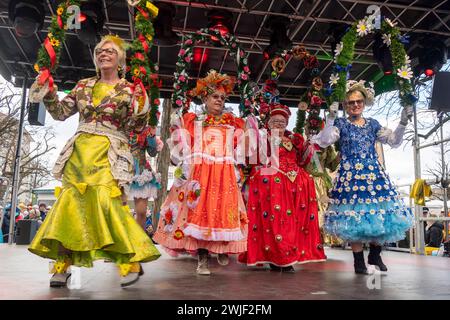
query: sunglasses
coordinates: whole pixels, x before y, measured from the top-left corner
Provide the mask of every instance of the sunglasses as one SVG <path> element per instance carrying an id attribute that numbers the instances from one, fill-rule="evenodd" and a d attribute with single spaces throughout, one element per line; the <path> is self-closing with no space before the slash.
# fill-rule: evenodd
<path id="1" fill-rule="evenodd" d="M 358 105 L 362 105 L 364 102 L 364 100 L 362 99 L 358 99 L 360 100 L 349 100 L 345 103 L 349 106 L 356 105 L 354 104 Z"/>
<path id="2" fill-rule="evenodd" d="M 211 97 L 216 100 L 221 99 L 223 101 L 227 100 L 226 99 L 226 96 L 225 95 L 213 94 L 212 93 Z"/>

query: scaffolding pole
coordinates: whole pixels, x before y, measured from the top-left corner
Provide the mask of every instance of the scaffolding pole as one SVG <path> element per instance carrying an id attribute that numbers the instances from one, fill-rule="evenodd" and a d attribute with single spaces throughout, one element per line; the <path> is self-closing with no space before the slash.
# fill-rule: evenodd
<path id="1" fill-rule="evenodd" d="M 26 100 L 27 88 L 28 76 L 25 74 L 22 91 L 21 107 L 20 116 L 19 127 L 19 131 L 15 157 L 13 178 L 12 187 L 11 211 L 10 212 L 10 222 L 9 237 L 8 241 L 9 245 L 14 244 L 15 217 L 17 202 L 18 188 L 21 157 L 21 147 L 22 143 L 24 122 L 25 114 L 25 104 Z"/>
<path id="2" fill-rule="evenodd" d="M 415 204 L 414 208 L 415 222 L 415 235 L 414 239 L 415 243 L 415 253 L 423 255 L 425 254 L 424 247 L 425 237 L 423 225 L 424 221 L 421 221 L 422 215 L 423 215 L 422 206 Z M 413 144 L 414 160 L 415 176 L 415 180 L 420 179 L 421 177 L 420 151 L 419 139 L 417 121 L 418 123 L 417 114 L 417 108 L 415 105 L 413 109 L 414 123 L 414 139 Z"/>
<path id="3" fill-rule="evenodd" d="M 440 148 L 441 146 L 441 152 L 442 172 L 441 187 L 443 188 L 443 192 L 444 212 L 444 217 L 448 217 L 448 206 L 447 202 L 448 182 L 446 168 L 445 158 L 444 145 L 443 121 L 444 112 L 442 112 L 438 115 L 439 117 L 441 141 Z M 448 226 L 449 228 L 449 224 L 448 219 L 445 223 L 445 241 L 448 241 L 449 235 L 448 236 L 449 232 Z"/>

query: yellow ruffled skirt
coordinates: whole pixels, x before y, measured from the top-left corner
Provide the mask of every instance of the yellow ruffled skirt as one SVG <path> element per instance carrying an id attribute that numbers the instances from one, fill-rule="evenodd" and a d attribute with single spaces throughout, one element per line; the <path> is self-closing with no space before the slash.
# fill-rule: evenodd
<path id="1" fill-rule="evenodd" d="M 75 141 L 73 152 L 64 167 L 63 184 L 56 201 L 37 233 L 29 248 L 31 252 L 42 257 L 58 260 L 65 258 L 70 260 L 73 265 L 85 267 L 92 267 L 94 259 L 109 259 L 118 264 L 123 264 L 156 260 L 160 255 L 151 240 L 135 220 L 131 214 L 129 207 L 122 205 L 121 193 L 116 181 L 112 175 L 108 158 L 108 152 L 110 145 L 109 139 L 104 136 L 89 134 L 81 134 Z"/>

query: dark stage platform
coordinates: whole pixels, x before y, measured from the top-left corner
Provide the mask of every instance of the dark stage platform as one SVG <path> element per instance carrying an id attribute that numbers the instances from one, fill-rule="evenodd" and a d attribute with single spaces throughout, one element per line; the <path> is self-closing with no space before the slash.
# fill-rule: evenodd
<path id="1" fill-rule="evenodd" d="M 219 299 L 248 300 L 349 299 L 353 300 L 382 299 L 450 299 L 450 259 L 445 257 L 418 256 L 407 253 L 387 251 L 383 252 L 383 258 L 389 269 L 386 275 L 377 273 L 370 276 L 355 275 L 353 269 L 352 251 L 339 249 L 326 249 L 328 261 L 294 266 L 297 273 L 275 273 L 263 268 L 249 268 L 236 262 L 235 256 L 228 267 L 223 267 L 218 264 L 215 258 L 211 260 L 211 277 L 195 275 L 196 259 L 189 257 L 172 258 L 162 250 L 163 256 L 158 260 L 144 265 L 145 274 L 136 285 L 122 290 L 119 285 L 119 276 L 114 264 L 98 261 L 92 269 L 80 269 L 81 289 L 49 289 L 48 261 L 28 252 L 26 246 L 12 246 L 0 244 L 0 299 L 78 299 L 145 299 L 210 300 Z"/>

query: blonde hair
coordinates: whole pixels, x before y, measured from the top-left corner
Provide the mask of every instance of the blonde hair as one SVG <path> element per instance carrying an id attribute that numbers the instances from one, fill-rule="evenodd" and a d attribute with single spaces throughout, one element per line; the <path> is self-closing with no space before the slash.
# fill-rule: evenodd
<path id="1" fill-rule="evenodd" d="M 104 38 L 95 46 L 94 51 L 94 64 L 96 68 L 97 69 L 98 69 L 97 62 L 96 50 L 101 48 L 107 43 L 111 43 L 113 47 L 117 50 L 118 54 L 118 61 L 119 67 L 121 67 L 125 73 L 126 67 L 126 53 L 125 49 L 120 46 L 110 38 Z"/>

